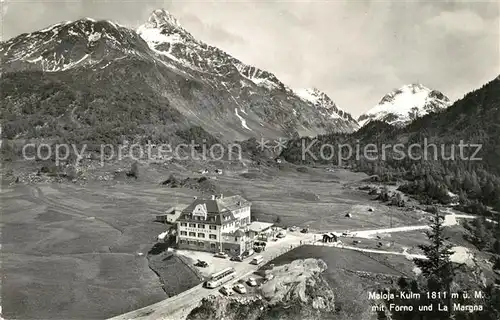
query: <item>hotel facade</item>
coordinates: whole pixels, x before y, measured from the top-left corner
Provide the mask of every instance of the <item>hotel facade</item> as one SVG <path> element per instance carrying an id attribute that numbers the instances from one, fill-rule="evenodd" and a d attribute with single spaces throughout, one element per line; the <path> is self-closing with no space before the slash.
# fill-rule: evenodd
<path id="1" fill-rule="evenodd" d="M 251 222 L 251 203 L 238 195 L 225 197 L 222 195 L 213 196 L 209 199 L 195 199 L 192 204 L 185 208 L 177 220 L 177 244 L 179 249 L 186 249 L 213 252 L 225 252 L 230 255 L 239 255 L 253 247 L 253 234 L 250 228 Z"/>

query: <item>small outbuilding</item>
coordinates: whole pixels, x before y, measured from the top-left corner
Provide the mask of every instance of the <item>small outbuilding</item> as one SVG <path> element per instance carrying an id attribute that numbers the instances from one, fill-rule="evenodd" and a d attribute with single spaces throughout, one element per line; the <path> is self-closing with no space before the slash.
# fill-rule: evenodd
<path id="1" fill-rule="evenodd" d="M 176 221 L 179 217 L 182 212 L 182 208 L 178 206 L 177 206 L 167 209 L 164 213 L 157 215 L 155 220 L 158 222 L 167 223 L 175 223 Z"/>
<path id="2" fill-rule="evenodd" d="M 322 237 L 322 241 L 325 243 L 337 242 L 338 240 L 338 238 L 336 234 L 332 233 L 324 233 Z"/>

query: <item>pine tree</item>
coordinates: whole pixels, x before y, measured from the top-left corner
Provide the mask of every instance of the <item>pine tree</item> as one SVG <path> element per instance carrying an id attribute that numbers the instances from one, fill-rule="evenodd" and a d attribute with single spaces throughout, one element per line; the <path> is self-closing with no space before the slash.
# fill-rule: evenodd
<path id="1" fill-rule="evenodd" d="M 442 302 L 448 306 L 448 310 L 451 310 L 451 300 L 449 299 L 451 295 L 450 289 L 454 276 L 454 269 L 450 257 L 452 254 L 451 245 L 444 243 L 449 239 L 444 236 L 444 217 L 440 214 L 439 210 L 435 210 L 432 223 L 429 231 L 425 233 L 430 241 L 429 245 L 424 244 L 418 246 L 423 252 L 427 259 L 415 259 L 414 261 L 417 267 L 419 267 L 427 281 L 427 290 L 430 292 L 447 292 L 446 297 L 442 301 L 434 300 L 435 304 Z M 441 311 L 441 315 L 436 315 L 436 319 L 448 319 L 449 313 Z"/>

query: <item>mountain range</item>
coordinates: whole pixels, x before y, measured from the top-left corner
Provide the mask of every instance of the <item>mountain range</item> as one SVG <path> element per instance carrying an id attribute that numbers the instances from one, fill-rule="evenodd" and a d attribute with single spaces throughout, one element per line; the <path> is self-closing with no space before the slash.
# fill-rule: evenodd
<path id="1" fill-rule="evenodd" d="M 35 32 L 22 34 L 0 44 L 0 56 L 2 63 L 3 134 L 6 139 L 46 138 L 85 142 L 118 142 L 124 139 L 148 139 L 164 142 L 193 127 L 203 128 L 204 135 L 225 140 L 241 140 L 260 137 L 311 136 L 334 133 L 352 133 L 376 119 L 401 128 L 428 114 L 440 113 L 451 105 L 450 99 L 439 91 L 430 89 L 421 84 L 406 85 L 385 95 L 376 106 L 356 119 L 342 109 L 325 93 L 316 88 L 306 89 L 291 89 L 272 73 L 244 63 L 220 49 L 198 40 L 182 26 L 175 17 L 165 10 L 159 9 L 152 12 L 147 21 L 134 30 L 109 21 L 98 21 L 88 18 L 56 24 Z"/>
<path id="2" fill-rule="evenodd" d="M 254 137 L 313 136 L 332 132 L 351 133 L 359 128 L 357 121 L 349 114 L 341 109 L 324 93 L 316 89 L 294 91 L 269 72 L 244 63 L 220 49 L 199 41 L 180 25 L 176 18 L 164 10 L 154 10 L 146 23 L 133 30 L 109 21 L 97 21 L 88 18 L 70 22 L 63 22 L 32 33 L 23 34 L 0 44 L 3 79 L 2 98 L 5 102 L 4 121 L 4 138 L 64 138 L 70 140 L 102 142 L 119 141 L 125 137 L 142 138 L 157 140 L 167 139 L 175 132 L 196 126 L 201 127 L 211 135 L 219 139 L 239 140 Z"/>

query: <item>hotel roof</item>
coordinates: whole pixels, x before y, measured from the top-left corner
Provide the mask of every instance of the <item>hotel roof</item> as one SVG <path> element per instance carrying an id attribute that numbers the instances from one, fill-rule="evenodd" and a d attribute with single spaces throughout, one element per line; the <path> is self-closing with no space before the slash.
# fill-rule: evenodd
<path id="1" fill-rule="evenodd" d="M 198 205 L 205 205 L 207 212 L 207 218 L 213 217 L 217 218 L 216 219 L 215 223 L 220 224 L 225 221 L 235 220 L 232 211 L 249 206 L 251 203 L 242 197 L 238 195 L 224 197 L 221 195 L 220 197 L 213 199 L 196 199 L 187 207 L 183 210 L 179 220 L 184 220 L 191 221 L 190 216 Z"/>

